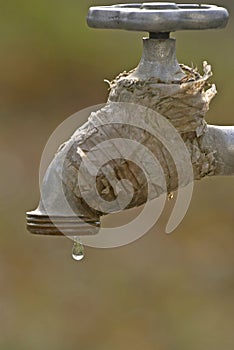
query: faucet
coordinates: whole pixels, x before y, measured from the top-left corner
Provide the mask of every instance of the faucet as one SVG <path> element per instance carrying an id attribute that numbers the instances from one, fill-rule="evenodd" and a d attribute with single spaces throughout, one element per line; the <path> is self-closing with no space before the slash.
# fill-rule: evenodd
<path id="1" fill-rule="evenodd" d="M 135 142 L 150 150 L 150 154 L 157 158 L 162 170 L 164 182 L 157 176 L 158 168 L 150 168 L 151 161 L 145 163 L 146 173 L 151 171 L 156 179 L 150 190 L 150 200 L 165 193 L 170 197 L 181 186 L 185 186 L 194 180 L 200 180 L 206 176 L 234 175 L 234 126 L 225 126 L 207 125 L 205 115 L 216 92 L 215 85 L 208 82 L 212 74 L 211 66 L 207 62 L 203 63 L 204 74 L 200 74 L 196 69 L 178 63 L 176 56 L 176 40 L 170 37 L 171 32 L 183 30 L 200 30 L 224 28 L 228 21 L 228 11 L 224 8 L 212 5 L 179 4 L 160 2 L 143 3 L 90 7 L 87 19 L 88 25 L 93 28 L 119 29 L 148 32 L 150 37 L 143 38 L 143 53 L 139 65 L 129 72 L 123 72 L 109 83 L 109 96 L 106 104 L 99 110 L 91 114 L 87 122 L 74 133 L 69 140 L 60 147 L 49 167 L 44 178 L 41 190 L 41 200 L 38 209 L 27 213 L 27 228 L 32 234 L 76 237 L 97 235 L 100 229 L 100 218 L 105 214 L 139 206 L 146 202 L 149 191 L 147 177 L 139 168 L 139 164 L 144 162 L 144 155 L 136 154 L 139 159 L 138 164 L 124 158 L 122 150 L 126 151 L 126 147 L 118 140 L 128 137 L 131 141 L 129 147 L 133 153 Z M 91 178 L 89 172 L 81 167 L 84 162 L 89 165 L 89 171 L 94 173 L 95 183 Z M 140 124 L 126 123 L 126 118 L 133 120 L 132 112 Z M 153 136 L 148 127 L 157 132 L 158 140 Z M 108 157 L 109 150 L 114 151 L 115 159 Z M 107 160 L 100 165 L 100 159 L 103 155 L 107 156 Z M 115 189 L 119 180 L 123 180 L 120 188 Z M 92 149 L 96 149 L 92 157 L 87 156 Z M 163 116 L 166 124 L 159 118 L 154 116 Z M 167 146 L 163 142 L 168 135 Z M 126 194 L 130 200 L 125 201 Z M 117 199 L 122 194 L 122 200 Z M 148 126 L 141 129 L 141 125 Z M 172 133 L 170 128 L 177 132 Z M 100 143 L 102 147 L 98 149 Z"/>

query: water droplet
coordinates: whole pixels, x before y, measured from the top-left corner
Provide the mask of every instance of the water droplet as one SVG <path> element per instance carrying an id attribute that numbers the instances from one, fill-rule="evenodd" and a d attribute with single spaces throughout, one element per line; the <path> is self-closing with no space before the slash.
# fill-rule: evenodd
<path id="1" fill-rule="evenodd" d="M 75 237 L 74 240 L 74 242 L 72 250 L 72 258 L 77 261 L 79 261 L 83 259 L 84 257 L 84 247 L 82 243 L 81 243 L 79 238 Z"/>
<path id="2" fill-rule="evenodd" d="M 169 201 L 174 199 L 174 193 L 172 192 L 171 191 L 168 195 L 168 199 Z"/>

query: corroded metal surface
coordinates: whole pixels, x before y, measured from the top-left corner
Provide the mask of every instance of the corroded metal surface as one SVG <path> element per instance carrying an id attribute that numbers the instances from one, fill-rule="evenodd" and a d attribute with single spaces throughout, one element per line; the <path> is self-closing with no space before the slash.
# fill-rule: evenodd
<path id="1" fill-rule="evenodd" d="M 210 5 L 186 4 L 164 3 L 151 2 L 153 3 L 133 4 L 125 4 L 109 6 L 103 6 L 91 7 L 89 11 L 87 21 L 89 26 L 95 28 L 120 29 L 136 31 L 157 32 L 172 32 L 182 30 L 200 30 L 222 28 L 226 26 L 228 19 L 228 14 L 227 10 L 221 7 Z"/>
<path id="2" fill-rule="evenodd" d="M 206 133 L 201 140 L 201 147 L 208 152 L 213 151 L 216 159 L 216 164 L 215 175 L 222 175 L 227 176 L 234 175 L 234 126 L 224 126 L 208 125 L 208 129 Z"/>

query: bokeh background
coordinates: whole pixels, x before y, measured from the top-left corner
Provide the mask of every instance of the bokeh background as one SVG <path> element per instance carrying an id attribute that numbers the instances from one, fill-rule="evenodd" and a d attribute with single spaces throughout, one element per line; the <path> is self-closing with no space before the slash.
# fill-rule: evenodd
<path id="1" fill-rule="evenodd" d="M 234 178 L 210 178 L 196 184 L 192 202 L 187 216 L 171 237 L 163 234 L 163 224 L 156 227 L 141 239 L 128 246 L 110 250 L 86 248 L 86 259 L 79 264 L 71 259 L 71 241 L 66 238 L 33 237 L 25 230 L 25 211 L 36 208 L 39 199 L 38 172 L 40 157 L 46 142 L 53 130 L 68 116 L 85 107 L 106 101 L 107 87 L 103 80 L 114 78 L 119 72 L 135 67 L 140 59 L 142 33 L 95 30 L 87 28 L 85 20 L 89 6 L 111 4 L 111 1 L 85 0 L 15 0 L 7 2 L 1 1 L 0 12 L 0 162 L 0 350 L 7 350 L 75 349 L 92 350 L 120 349 L 149 350 L 234 350 L 234 206 Z M 208 60 L 213 66 L 214 77 L 219 93 L 213 102 L 207 117 L 209 123 L 234 125 L 233 110 L 234 80 L 234 2 L 217 0 L 215 4 L 225 6 L 230 10 L 231 18 L 228 28 L 222 31 L 186 32 L 176 34 L 178 58 L 183 63 L 201 66 L 203 60 Z"/>

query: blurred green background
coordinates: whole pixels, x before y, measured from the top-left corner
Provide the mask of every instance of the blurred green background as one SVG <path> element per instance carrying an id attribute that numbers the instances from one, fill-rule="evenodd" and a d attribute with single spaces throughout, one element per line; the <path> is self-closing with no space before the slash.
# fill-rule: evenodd
<path id="1" fill-rule="evenodd" d="M 37 350 L 41 349 L 72 350 L 77 349 L 94 350 L 143 350 L 234 350 L 234 237 L 233 178 L 210 178 L 196 184 L 190 209 L 183 222 L 171 237 L 163 234 L 163 222 L 138 241 L 122 248 L 109 250 L 86 248 L 86 259 L 79 264 L 70 258 L 72 242 L 66 238 L 33 237 L 25 230 L 25 211 L 36 208 L 39 199 L 38 170 L 41 154 L 48 138 L 55 128 L 67 117 L 80 109 L 106 101 L 107 87 L 103 80 L 112 78 L 121 71 L 135 67 L 141 56 L 141 33 L 94 30 L 87 27 L 85 20 L 89 6 L 111 4 L 111 1 L 37 0 L 1 1 L 0 12 L 0 107 L 1 111 L 0 138 L 0 350 Z M 230 10 L 231 18 L 228 28 L 222 31 L 176 33 L 178 58 L 181 62 L 201 66 L 203 60 L 208 60 L 213 66 L 214 77 L 219 93 L 212 105 L 207 117 L 208 123 L 234 125 L 233 110 L 234 80 L 234 2 L 217 0 L 215 4 L 225 6 Z"/>

